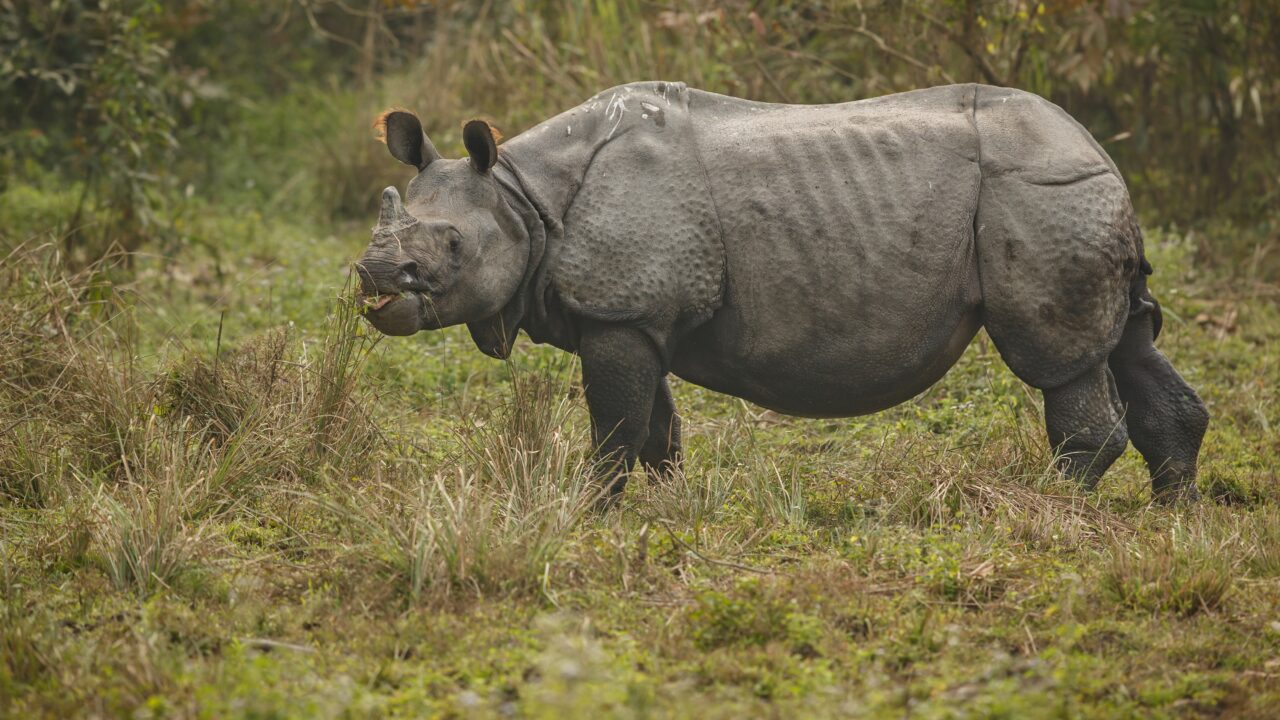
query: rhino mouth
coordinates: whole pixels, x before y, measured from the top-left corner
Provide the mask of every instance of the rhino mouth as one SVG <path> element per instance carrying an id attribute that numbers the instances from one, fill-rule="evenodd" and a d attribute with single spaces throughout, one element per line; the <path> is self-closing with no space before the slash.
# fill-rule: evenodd
<path id="1" fill-rule="evenodd" d="M 405 291 L 400 293 L 384 293 L 376 295 L 363 296 L 360 300 L 364 317 L 378 330 L 384 334 L 399 336 L 412 334 L 425 328 L 424 317 L 431 302 L 425 294 L 417 291 Z"/>
<path id="2" fill-rule="evenodd" d="M 401 293 L 391 293 L 374 296 L 367 296 L 361 299 L 365 308 L 370 311 L 376 311 L 381 309 L 390 303 L 401 298 Z"/>
<path id="3" fill-rule="evenodd" d="M 366 313 L 375 313 L 401 300 L 419 300 L 425 303 L 431 303 L 436 293 L 414 289 L 405 289 L 400 291 L 370 295 L 363 295 L 359 296 L 359 302 Z"/>

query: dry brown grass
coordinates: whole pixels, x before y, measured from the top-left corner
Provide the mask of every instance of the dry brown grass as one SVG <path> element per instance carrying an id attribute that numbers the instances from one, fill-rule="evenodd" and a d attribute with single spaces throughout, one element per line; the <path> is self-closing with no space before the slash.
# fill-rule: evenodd
<path id="1" fill-rule="evenodd" d="M 1019 434 L 1009 439 L 987 439 L 976 447 L 956 448 L 945 442 L 922 443 L 918 441 L 899 442 L 895 447 L 881 449 L 856 475 L 866 484 L 863 492 L 885 498 L 884 518 L 890 522 L 906 522 L 923 528 L 976 521 L 1003 527 L 1017 539 L 1045 548 L 1096 545 L 1134 533 L 1133 524 L 1098 504 L 1097 497 L 1084 493 L 1057 472 L 1045 449 Z"/>

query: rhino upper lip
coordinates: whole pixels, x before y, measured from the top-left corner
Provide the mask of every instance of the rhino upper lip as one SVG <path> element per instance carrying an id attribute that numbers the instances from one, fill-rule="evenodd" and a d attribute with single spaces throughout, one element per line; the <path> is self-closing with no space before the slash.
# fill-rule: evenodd
<path id="1" fill-rule="evenodd" d="M 377 312 L 395 300 L 400 298 L 409 293 L 420 295 L 423 300 L 429 300 L 433 297 L 438 295 L 440 291 L 438 284 L 419 277 L 414 278 L 401 283 L 393 292 L 379 292 L 375 294 L 365 294 L 362 299 L 369 312 Z"/>

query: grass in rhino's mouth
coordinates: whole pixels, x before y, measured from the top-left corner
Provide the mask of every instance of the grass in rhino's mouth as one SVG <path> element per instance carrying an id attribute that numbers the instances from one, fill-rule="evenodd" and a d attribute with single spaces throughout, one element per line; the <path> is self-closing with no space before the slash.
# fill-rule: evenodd
<path id="1" fill-rule="evenodd" d="M 402 294 L 396 293 L 373 296 L 366 296 L 361 299 L 368 310 L 378 310 L 394 300 L 399 299 Z"/>

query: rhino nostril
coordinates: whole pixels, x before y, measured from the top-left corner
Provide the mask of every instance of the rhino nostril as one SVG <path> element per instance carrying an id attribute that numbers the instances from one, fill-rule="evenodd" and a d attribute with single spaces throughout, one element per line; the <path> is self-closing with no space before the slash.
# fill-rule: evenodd
<path id="1" fill-rule="evenodd" d="M 419 282 L 417 262 L 412 261 L 406 261 L 397 266 L 398 275 L 402 284 L 407 285 L 413 285 Z"/>

